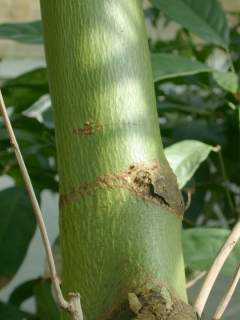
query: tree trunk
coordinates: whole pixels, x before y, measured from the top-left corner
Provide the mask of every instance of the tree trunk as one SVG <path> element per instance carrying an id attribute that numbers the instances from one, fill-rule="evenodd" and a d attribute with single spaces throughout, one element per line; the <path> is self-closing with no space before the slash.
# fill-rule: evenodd
<path id="1" fill-rule="evenodd" d="M 159 129 L 150 59 L 141 1 L 136 0 L 41 0 L 41 4 L 50 87 L 54 109 L 58 163 L 60 182 L 60 235 L 63 260 L 63 289 L 65 293 L 72 291 L 80 292 L 84 315 L 86 320 L 113 319 L 195 319 L 190 308 L 184 302 L 186 298 L 184 270 L 181 242 L 181 219 L 183 212 L 183 203 L 177 187 L 176 180 L 165 159 Z M 68 315 L 63 315 L 63 319 L 68 319 Z"/>

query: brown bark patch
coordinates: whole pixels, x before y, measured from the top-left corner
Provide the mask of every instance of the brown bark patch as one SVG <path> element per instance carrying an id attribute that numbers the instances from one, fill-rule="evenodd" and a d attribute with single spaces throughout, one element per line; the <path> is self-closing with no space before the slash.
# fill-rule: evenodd
<path id="1" fill-rule="evenodd" d="M 129 308 L 135 314 L 134 320 L 198 320 L 197 316 L 193 309 L 193 307 L 180 300 L 175 298 L 167 288 L 163 286 L 159 286 L 149 290 L 138 293 L 129 293 L 128 296 Z"/>
<path id="2" fill-rule="evenodd" d="M 84 127 L 78 128 L 76 128 L 73 130 L 74 134 L 79 135 L 91 135 L 98 131 L 100 131 L 102 128 L 102 126 L 93 122 L 94 121 L 86 121 L 83 126 Z"/>
<path id="3" fill-rule="evenodd" d="M 109 320 L 131 320 L 199 320 L 199 318 L 191 305 L 188 304 L 176 297 L 166 286 L 162 285 L 157 285 L 150 288 L 147 286 L 135 291 L 129 292 L 127 298 L 122 303 L 117 306 L 113 307 L 102 319 Z"/>
<path id="4" fill-rule="evenodd" d="M 131 164 L 127 170 L 115 174 L 111 174 L 103 176 L 99 176 L 96 180 L 90 183 L 81 184 L 80 186 L 71 192 L 60 195 L 60 203 L 62 207 L 73 201 L 77 201 L 82 197 L 93 194 L 99 189 L 125 189 L 135 196 L 144 200 L 149 201 L 159 206 L 164 207 L 182 217 L 184 210 L 184 206 L 181 194 L 178 188 L 176 178 L 168 164 L 162 165 L 156 160 L 151 162 L 143 163 Z"/>

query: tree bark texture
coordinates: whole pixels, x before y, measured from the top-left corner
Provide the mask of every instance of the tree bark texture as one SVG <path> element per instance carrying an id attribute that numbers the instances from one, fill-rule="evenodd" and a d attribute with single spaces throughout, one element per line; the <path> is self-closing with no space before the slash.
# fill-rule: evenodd
<path id="1" fill-rule="evenodd" d="M 182 198 L 177 187 L 176 180 L 165 158 L 160 135 L 148 45 L 141 1 L 137 0 L 41 0 L 41 4 L 50 87 L 55 119 L 58 166 L 60 181 L 60 235 L 63 260 L 63 292 L 76 291 L 80 292 L 84 315 L 86 320 L 113 319 L 165 319 L 150 314 L 155 300 L 163 302 L 164 307 L 160 307 L 167 319 L 189 319 L 175 317 L 181 304 L 186 298 L 184 268 L 181 241 L 181 219 L 183 212 Z M 68 315 L 63 315 L 63 319 L 68 319 Z"/>

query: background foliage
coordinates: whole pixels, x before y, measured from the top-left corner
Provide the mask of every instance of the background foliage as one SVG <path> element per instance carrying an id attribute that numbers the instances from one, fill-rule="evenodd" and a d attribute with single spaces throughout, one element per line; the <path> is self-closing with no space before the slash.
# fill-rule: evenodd
<path id="1" fill-rule="evenodd" d="M 239 140 L 240 100 L 239 83 L 240 61 L 240 13 L 224 13 L 218 1 L 214 0 L 189 1 L 185 0 L 152 0 L 145 14 L 150 31 L 149 38 L 160 126 L 167 158 L 176 174 L 186 202 L 191 198 L 191 203 L 185 214 L 183 226 L 183 241 L 187 275 L 191 276 L 193 272 L 207 270 L 219 248 L 238 218 L 240 211 L 240 181 Z M 1 88 L 10 114 L 12 123 L 38 196 L 41 202 L 42 191 L 47 189 L 54 193 L 58 193 L 58 182 L 54 136 L 54 126 L 46 68 L 37 69 L 5 82 Z M 8 175 L 14 179 L 16 186 L 0 191 L 0 256 L 2 257 L 0 267 L 0 288 L 6 286 L 18 270 L 24 258 L 36 228 L 30 203 L 24 189 L 18 167 L 1 119 L 0 120 L 0 165 L 1 175 Z M 52 296 L 50 283 L 46 276 L 36 279 L 30 279 L 15 289 L 10 296 L 8 303 L 0 302 L 0 318 L 12 320 L 24 319 L 59 319 L 59 314 Z M 27 23 L 5 24 L 0 25 L 0 38 L 32 44 L 43 45 L 41 21 Z M 173 23 L 176 32 L 171 39 L 163 40 L 153 35 L 160 25 L 163 30 Z M 239 260 L 240 248 L 238 246 L 231 256 L 223 272 L 227 274 L 232 273 Z M 30 297 L 34 297 L 36 304 L 36 311 L 33 315 L 21 310 L 22 303 Z"/>

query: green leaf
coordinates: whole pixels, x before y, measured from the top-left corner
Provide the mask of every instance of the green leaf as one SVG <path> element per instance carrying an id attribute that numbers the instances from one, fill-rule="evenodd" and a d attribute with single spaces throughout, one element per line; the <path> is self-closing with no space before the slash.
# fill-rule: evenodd
<path id="1" fill-rule="evenodd" d="M 14 289 L 9 298 L 9 303 L 18 307 L 20 307 L 24 301 L 25 301 L 31 297 L 34 296 L 34 289 L 37 284 L 41 281 L 40 278 L 36 278 L 38 279 L 29 280 L 23 283 Z"/>
<path id="2" fill-rule="evenodd" d="M 184 27 L 201 38 L 210 43 L 218 45 L 227 49 L 229 44 L 229 30 L 226 17 L 222 8 L 218 0 L 203 0 L 199 1 L 195 0 L 152 0 L 153 4 L 171 18 Z"/>
<path id="3" fill-rule="evenodd" d="M 2 287 L 9 282 L 18 270 L 22 263 L 36 228 L 36 223 L 31 204 L 28 196 L 24 189 L 19 187 L 11 187 L 0 192 L 0 255 L 1 259 L 0 268 L 0 287 Z"/>
<path id="4" fill-rule="evenodd" d="M 46 127 L 50 128 L 54 128 L 53 115 L 52 105 L 51 102 L 50 95 L 47 94 L 39 98 L 29 109 L 25 110 L 23 114 L 29 117 L 33 117 L 44 123 Z"/>
<path id="5" fill-rule="evenodd" d="M 186 267 L 193 271 L 207 271 L 211 267 L 212 263 L 218 252 L 221 247 L 230 233 L 230 231 L 225 229 L 211 228 L 191 228 L 183 231 L 183 246 L 185 263 Z M 231 275 L 239 263 L 240 253 L 240 243 L 234 249 L 227 260 L 222 271 L 227 275 Z"/>
<path id="6" fill-rule="evenodd" d="M 30 315 L 20 310 L 15 306 L 10 304 L 5 304 L 7 303 L 0 302 L 0 318 L 3 320 L 17 320 L 30 319 Z"/>
<path id="7" fill-rule="evenodd" d="M 239 81 L 238 76 L 235 72 L 214 72 L 213 75 L 214 78 L 218 84 L 220 86 L 227 91 L 228 91 L 234 94 L 237 93 L 239 85 Z"/>
<path id="8" fill-rule="evenodd" d="M 207 144 L 194 140 L 184 140 L 180 142 L 172 145 L 172 146 L 165 148 L 165 154 L 170 165 L 177 178 L 178 184 L 180 189 L 191 179 L 195 172 L 203 161 L 207 158 L 209 154 L 214 148 Z"/>
<path id="9" fill-rule="evenodd" d="M 198 73 L 207 72 L 212 72 L 213 70 L 208 66 L 198 61 L 172 54 L 167 54 L 153 53 L 151 56 L 153 72 L 155 82 L 161 80 L 168 79 L 181 76 L 193 75 Z"/>
<path id="10" fill-rule="evenodd" d="M 37 312 L 37 320 L 60 320 L 60 314 L 52 295 L 51 282 L 44 279 L 38 278 L 31 280 L 27 281 L 15 289 L 12 293 L 9 300 L 9 304 L 16 307 L 20 307 L 24 301 L 34 296 L 36 302 Z M 0 315 L 1 318 L 1 312 Z"/>
<path id="11" fill-rule="evenodd" d="M 46 142 L 47 144 L 49 137 L 50 133 L 48 129 L 41 123 L 36 119 L 23 116 L 22 114 L 18 114 L 10 117 L 17 139 L 22 142 L 26 141 L 30 142 L 35 145 L 39 142 Z M 5 127 L 0 127 L 0 141 L 3 140 L 7 139 L 8 136 Z"/>
<path id="12" fill-rule="evenodd" d="M 52 295 L 51 286 L 51 285 L 50 281 L 42 280 L 35 288 L 35 294 L 37 309 L 37 313 L 40 320 L 59 320 L 60 318 L 60 314 Z"/>
<path id="13" fill-rule="evenodd" d="M 49 93 L 47 74 L 46 68 L 39 68 L 26 73 L 25 73 L 14 79 L 9 80 L 4 83 L 2 87 L 2 91 L 5 101 L 7 107 L 14 106 L 19 112 L 29 107 L 38 99 L 45 94 Z"/>
<path id="14" fill-rule="evenodd" d="M 33 44 L 43 44 L 42 27 L 41 21 L 31 21 L 33 22 L 17 23 L 10 23 L 0 24 L 0 39 L 3 39 L 12 40 L 24 43 Z"/>

